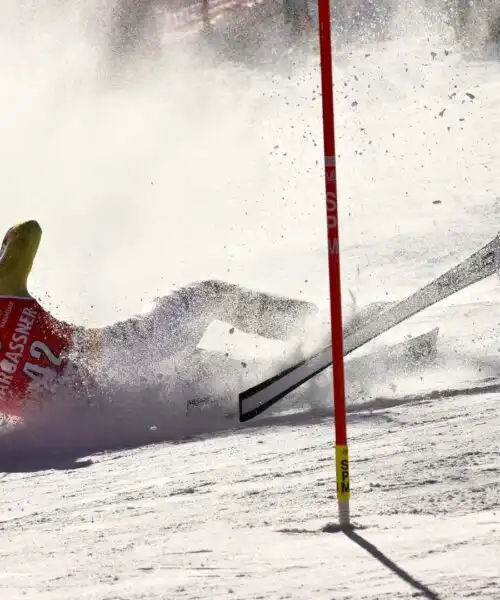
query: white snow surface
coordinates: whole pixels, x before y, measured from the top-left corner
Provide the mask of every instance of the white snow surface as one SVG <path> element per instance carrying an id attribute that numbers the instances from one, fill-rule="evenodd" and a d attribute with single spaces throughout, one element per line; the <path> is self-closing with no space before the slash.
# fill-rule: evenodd
<path id="1" fill-rule="evenodd" d="M 329 375 L 304 387 L 277 410 L 243 426 L 234 417 L 237 393 L 260 378 L 259 367 L 234 374 L 223 361 L 198 391 L 224 402 L 185 414 L 191 389 L 168 377 L 114 387 L 93 398 L 58 397 L 42 414 L 33 414 L 24 426 L 0 430 L 0 596 L 5 600 L 259 599 L 500 599 L 500 393 L 470 394 L 466 388 L 499 380 L 500 286 L 494 276 L 414 317 L 365 347 L 347 370 L 353 533 L 337 532 L 334 461 L 334 436 Z M 103 67 L 99 47 L 88 25 L 98 2 L 78 8 L 55 2 L 41 6 L 5 0 L 0 9 L 0 137 L 3 227 L 25 218 L 39 218 L 45 233 L 31 280 L 31 290 L 61 318 L 97 326 L 142 310 L 150 299 L 196 279 L 219 278 L 268 291 L 315 301 L 327 315 L 328 294 L 318 59 L 314 54 L 289 56 L 265 69 L 173 48 L 154 64 L 116 80 Z M 500 63 L 464 57 L 437 19 L 430 23 L 413 4 L 396 19 L 391 40 L 338 47 L 335 57 L 336 109 L 343 280 L 359 304 L 405 297 L 486 243 L 500 230 Z M 372 362 L 372 352 L 439 325 L 438 357 L 424 368 Z M 242 335 L 227 336 L 227 327 L 215 324 L 207 345 L 275 369 L 284 347 Z M 465 393 L 435 398 L 425 391 L 460 387 Z"/>

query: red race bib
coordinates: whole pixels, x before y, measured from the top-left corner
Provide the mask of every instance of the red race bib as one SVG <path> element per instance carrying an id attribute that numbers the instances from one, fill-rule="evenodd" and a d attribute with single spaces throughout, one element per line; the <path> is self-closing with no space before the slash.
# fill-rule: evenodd
<path id="1" fill-rule="evenodd" d="M 58 377 L 64 373 L 68 363 L 68 355 L 72 345 L 73 337 L 72 327 L 53 318 L 35 299 L 0 296 L 0 412 L 22 417 L 25 404 L 31 395 L 36 396 L 36 389 L 49 389 Z"/>

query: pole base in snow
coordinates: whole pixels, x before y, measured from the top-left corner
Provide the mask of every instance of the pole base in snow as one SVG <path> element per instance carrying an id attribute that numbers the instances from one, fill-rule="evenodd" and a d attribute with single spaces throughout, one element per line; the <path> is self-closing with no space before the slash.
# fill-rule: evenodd
<path id="1" fill-rule="evenodd" d="M 339 519 L 337 523 L 328 523 L 321 528 L 321 531 L 325 533 L 338 533 L 347 531 L 351 531 L 358 528 L 358 527 L 351 523 L 350 520 L 349 501 L 338 501 L 338 511 Z"/>
<path id="2" fill-rule="evenodd" d="M 350 518 L 349 501 L 339 500 L 338 504 L 339 524 L 341 528 L 350 526 Z"/>
<path id="3" fill-rule="evenodd" d="M 364 529 L 364 527 L 358 526 L 353 524 L 343 525 L 343 526 L 338 523 L 328 523 L 321 528 L 321 532 L 326 533 L 342 533 L 351 532 L 360 529 Z"/>

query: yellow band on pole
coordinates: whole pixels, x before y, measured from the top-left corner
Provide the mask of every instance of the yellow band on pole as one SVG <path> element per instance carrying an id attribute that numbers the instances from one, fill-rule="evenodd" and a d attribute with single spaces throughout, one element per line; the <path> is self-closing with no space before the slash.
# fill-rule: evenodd
<path id="1" fill-rule="evenodd" d="M 339 502 L 348 502 L 350 499 L 350 488 L 349 465 L 348 445 L 336 445 L 336 469 L 337 491 L 337 498 Z"/>

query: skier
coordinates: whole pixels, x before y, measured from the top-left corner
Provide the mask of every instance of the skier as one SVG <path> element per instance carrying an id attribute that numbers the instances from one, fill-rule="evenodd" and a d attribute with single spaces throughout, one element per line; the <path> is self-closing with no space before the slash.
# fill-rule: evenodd
<path id="1" fill-rule="evenodd" d="M 27 282 L 41 239 L 42 231 L 37 221 L 31 220 L 14 226 L 7 231 L 0 250 L 0 412 L 22 417 L 28 400 L 44 397 L 42 392 L 54 389 L 63 377 L 77 373 L 76 382 L 81 381 L 83 364 L 86 377 L 92 377 L 109 362 L 119 362 L 119 368 L 136 373 L 137 363 L 153 365 L 183 353 L 193 353 L 210 322 L 216 319 L 228 322 L 246 332 L 272 338 L 285 340 L 297 332 L 306 317 L 317 312 L 316 306 L 311 303 L 254 291 L 221 281 L 205 281 L 184 287 L 169 295 L 158 299 L 154 307 L 149 313 L 101 328 L 86 328 L 69 324 L 55 318 L 28 293 Z"/>

